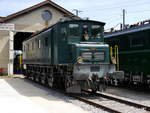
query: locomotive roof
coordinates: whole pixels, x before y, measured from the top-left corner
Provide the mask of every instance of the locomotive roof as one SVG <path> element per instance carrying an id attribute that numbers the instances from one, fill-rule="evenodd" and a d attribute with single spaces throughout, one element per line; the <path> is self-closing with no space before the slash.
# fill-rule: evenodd
<path id="1" fill-rule="evenodd" d="M 61 21 L 56 23 L 51 26 L 47 28 L 45 28 L 40 31 L 33 33 L 30 37 L 25 40 L 23 41 L 25 41 L 33 37 L 34 36 L 35 36 L 51 28 L 57 24 L 60 23 L 74 22 L 89 22 L 98 23 L 102 25 L 103 26 L 106 24 L 103 22 L 91 20 L 67 20 L 62 22 Z"/>
<path id="2" fill-rule="evenodd" d="M 150 24 L 146 24 L 144 25 L 143 25 L 135 27 L 130 28 L 120 31 L 115 32 L 111 32 L 107 34 L 104 35 L 104 38 L 108 38 L 121 35 L 132 33 L 141 31 L 148 30 L 150 29 Z"/>
<path id="3" fill-rule="evenodd" d="M 91 20 L 67 20 L 63 22 L 89 22 L 98 23 L 102 25 L 103 26 L 106 24 L 103 22 Z"/>

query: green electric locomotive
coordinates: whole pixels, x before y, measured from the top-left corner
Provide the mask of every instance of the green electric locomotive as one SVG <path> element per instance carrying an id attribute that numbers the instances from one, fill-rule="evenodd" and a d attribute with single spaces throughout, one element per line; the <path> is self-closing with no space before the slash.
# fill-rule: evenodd
<path id="1" fill-rule="evenodd" d="M 134 85 L 132 84 L 139 86 L 150 86 L 150 54 L 150 20 L 148 21 L 146 21 L 136 24 L 138 25 L 132 25 L 129 28 L 115 32 L 113 32 L 109 33 L 104 36 L 105 41 L 111 46 L 113 46 L 117 45 L 119 48 L 119 57 L 120 69 L 124 71 L 125 72 L 125 76 L 124 80 L 125 84 L 129 84 Z M 140 24 L 139 26 L 138 24 Z"/>
<path id="2" fill-rule="evenodd" d="M 90 89 L 95 92 L 95 91 L 103 89 L 106 81 L 106 76 L 109 74 L 115 73 L 115 64 L 110 64 L 109 46 L 108 44 L 104 44 L 103 39 L 103 31 L 105 23 L 95 21 L 85 20 L 71 20 L 67 21 L 59 22 L 52 26 L 44 30 L 33 35 L 27 40 L 23 41 L 23 70 L 25 76 L 43 84 L 48 84 L 49 87 L 54 87 L 64 89 L 68 92 L 79 93 L 83 90 Z"/>

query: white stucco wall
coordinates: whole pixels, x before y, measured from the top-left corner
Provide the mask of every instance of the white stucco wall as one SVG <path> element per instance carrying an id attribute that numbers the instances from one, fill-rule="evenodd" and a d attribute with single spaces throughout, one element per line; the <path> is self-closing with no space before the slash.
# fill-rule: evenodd
<path id="1" fill-rule="evenodd" d="M 52 15 L 53 15 L 51 20 L 49 21 L 49 25 L 55 24 L 57 22 L 62 18 L 64 18 L 64 14 L 57 10 L 52 7 L 46 6 L 44 6 L 40 8 L 33 11 L 27 13 L 16 18 L 9 20 L 8 23 L 14 23 L 16 26 L 16 30 L 21 30 L 26 28 L 24 27 L 28 27 L 35 24 L 40 26 L 39 27 L 38 29 L 36 27 L 35 31 L 38 30 L 41 30 L 45 25 L 45 21 L 42 19 L 41 14 L 44 10 L 48 10 L 51 11 Z"/>
<path id="2" fill-rule="evenodd" d="M 6 31 L 0 31 L 0 68 L 4 68 L 7 69 L 8 62 L 9 52 L 8 50 L 9 46 L 9 36 L 8 38 L 9 33 Z"/>

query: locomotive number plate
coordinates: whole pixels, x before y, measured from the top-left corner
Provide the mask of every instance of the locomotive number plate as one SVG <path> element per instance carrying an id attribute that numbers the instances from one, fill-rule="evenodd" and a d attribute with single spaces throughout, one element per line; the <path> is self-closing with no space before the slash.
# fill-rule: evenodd
<path id="1" fill-rule="evenodd" d="M 90 69 L 91 72 L 96 72 L 100 71 L 100 67 L 98 66 L 91 66 Z"/>

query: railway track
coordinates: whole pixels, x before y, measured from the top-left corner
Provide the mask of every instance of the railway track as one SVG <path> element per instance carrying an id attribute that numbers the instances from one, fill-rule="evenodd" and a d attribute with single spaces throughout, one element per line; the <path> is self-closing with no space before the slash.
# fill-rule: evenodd
<path id="1" fill-rule="evenodd" d="M 123 113 L 122 109 L 120 109 L 119 107 L 125 107 L 123 108 L 130 110 L 131 108 L 131 112 L 134 108 L 135 110 L 136 111 L 141 110 L 145 111 L 150 112 L 150 106 L 143 105 L 141 104 L 126 100 L 112 96 L 100 93 L 97 93 L 93 95 L 99 97 L 101 97 L 98 99 L 98 98 L 96 99 L 90 99 L 85 97 L 81 97 L 77 96 L 76 98 L 75 94 L 73 97 L 78 99 L 89 104 L 94 106 L 105 110 L 112 113 Z M 107 105 L 109 104 L 107 103 L 117 105 L 117 107 Z M 89 91 L 84 91 L 84 92 L 88 93 L 92 93 Z M 104 99 L 105 103 L 102 99 L 99 99 L 102 98 Z M 110 101 L 108 102 L 106 102 L 106 101 Z M 118 111 L 118 107 L 119 108 L 119 109 Z"/>
<path id="2" fill-rule="evenodd" d="M 119 111 L 108 107 L 101 104 L 96 103 L 85 98 L 79 96 L 71 95 L 70 94 L 68 95 L 79 100 L 86 103 L 98 108 L 102 109 L 111 113 L 123 113 Z"/>
<path id="3" fill-rule="evenodd" d="M 146 110 L 146 111 L 150 111 L 150 106 L 148 106 L 137 103 L 130 101 L 118 98 L 111 96 L 100 93 L 96 93 L 97 96 L 99 96 L 113 100 L 117 101 L 121 103 L 127 104 L 134 107 Z"/>
<path id="4" fill-rule="evenodd" d="M 86 96 L 82 95 L 69 94 L 64 92 L 64 91 L 56 89 L 54 89 L 55 91 L 65 95 L 68 96 L 75 98 L 83 102 L 93 106 L 97 108 L 99 108 L 111 113 L 127 113 L 122 109 L 119 108 L 123 108 L 128 109 L 128 112 L 138 113 L 137 111 L 142 110 L 142 112 L 143 113 L 143 112 L 145 113 L 146 111 L 150 112 L 150 107 L 148 106 L 143 105 L 129 101 L 118 98 L 111 96 L 100 93 L 92 94 L 91 96 L 91 92 L 87 91 L 82 91 L 85 92 Z M 114 105 L 116 106 L 114 108 L 113 104 Z M 134 111 L 132 110 L 137 109 Z M 133 106 L 132 107 L 132 108 L 129 107 Z M 111 104 L 112 106 L 110 106 Z M 142 113 L 140 112 L 139 113 Z"/>
<path id="5" fill-rule="evenodd" d="M 88 104 L 96 107 L 104 110 L 112 113 L 122 113 L 116 110 L 111 109 L 107 107 L 93 102 L 82 97 L 80 96 L 82 95 L 79 96 L 75 94 L 71 94 L 67 93 L 62 90 L 57 89 L 53 88 L 51 88 L 53 90 L 57 92 L 66 96 L 74 98 Z M 46 87 L 44 84 L 45 88 L 48 88 L 49 90 L 49 88 L 46 84 Z M 44 85 L 42 84 L 41 84 L 37 83 L 42 86 Z M 25 79 L 28 80 L 30 79 Z"/>

